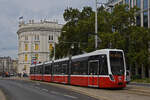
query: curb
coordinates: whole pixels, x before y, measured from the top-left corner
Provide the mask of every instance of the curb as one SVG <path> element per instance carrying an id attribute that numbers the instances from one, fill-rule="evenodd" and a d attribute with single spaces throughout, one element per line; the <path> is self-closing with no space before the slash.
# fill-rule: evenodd
<path id="1" fill-rule="evenodd" d="M 134 84 L 145 85 L 150 85 L 150 83 L 142 83 L 134 82 L 130 82 L 129 86 L 130 85 Z"/>
<path id="2" fill-rule="evenodd" d="M 6 98 L 3 92 L 2 91 L 1 89 L 0 92 L 0 100 L 6 100 Z"/>

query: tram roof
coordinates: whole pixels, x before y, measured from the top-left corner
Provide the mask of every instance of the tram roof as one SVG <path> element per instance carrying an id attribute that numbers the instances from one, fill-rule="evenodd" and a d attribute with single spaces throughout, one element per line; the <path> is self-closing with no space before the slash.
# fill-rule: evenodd
<path id="1" fill-rule="evenodd" d="M 102 50 L 97 50 L 92 52 L 80 55 L 73 56 L 72 59 L 76 59 L 79 58 L 92 56 L 100 54 L 106 54 L 110 52 L 108 51 L 122 51 L 124 50 L 116 49 L 100 49 Z"/>
<path id="2" fill-rule="evenodd" d="M 73 60 L 78 58 L 82 58 L 96 55 L 101 54 L 108 54 L 110 50 L 111 51 L 124 51 L 120 49 L 100 49 L 102 50 L 97 50 L 92 52 L 79 55 L 73 56 L 72 57 Z M 65 57 L 67 58 L 58 59 L 53 62 L 57 62 L 65 61 L 69 60 L 69 57 Z M 37 65 L 48 64 L 52 63 L 52 61 L 48 61 L 48 62 L 37 64 L 35 64 Z M 36 66 L 34 65 L 32 65 L 30 66 L 32 67 Z"/>

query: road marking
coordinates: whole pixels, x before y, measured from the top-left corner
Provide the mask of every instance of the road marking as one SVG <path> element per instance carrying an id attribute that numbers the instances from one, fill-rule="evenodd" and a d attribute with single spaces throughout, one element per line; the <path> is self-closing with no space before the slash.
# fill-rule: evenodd
<path id="1" fill-rule="evenodd" d="M 40 83 L 38 82 L 36 82 L 36 85 L 40 85 Z"/>
<path id="2" fill-rule="evenodd" d="M 41 88 L 35 86 L 33 87 L 40 90 Z"/>
<path id="3" fill-rule="evenodd" d="M 48 92 L 48 90 L 46 89 L 42 89 L 40 90 Z"/>
<path id="4" fill-rule="evenodd" d="M 77 99 L 78 97 L 73 96 L 69 95 L 63 95 L 70 98 Z"/>
<path id="5" fill-rule="evenodd" d="M 59 92 L 51 91 L 51 93 L 56 94 L 61 94 Z"/>

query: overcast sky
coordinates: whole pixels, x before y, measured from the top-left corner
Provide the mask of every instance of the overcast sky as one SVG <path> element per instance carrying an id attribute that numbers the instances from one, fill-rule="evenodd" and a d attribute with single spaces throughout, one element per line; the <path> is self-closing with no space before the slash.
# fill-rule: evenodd
<path id="1" fill-rule="evenodd" d="M 64 23 L 62 14 L 63 16 L 64 8 L 65 10 L 68 6 L 70 7 L 82 9 L 85 6 L 89 6 L 93 7 L 94 10 L 95 8 L 95 0 L 0 0 L 0 56 L 10 56 L 13 58 L 17 58 L 18 42 L 16 33 L 18 28 L 18 20 L 20 16 L 23 16 L 24 20 L 27 21 L 30 19 L 40 20 L 41 19 L 52 19 L 56 18 L 59 22 L 60 23 Z M 101 1 L 106 1 L 104 0 L 98 0 Z"/>

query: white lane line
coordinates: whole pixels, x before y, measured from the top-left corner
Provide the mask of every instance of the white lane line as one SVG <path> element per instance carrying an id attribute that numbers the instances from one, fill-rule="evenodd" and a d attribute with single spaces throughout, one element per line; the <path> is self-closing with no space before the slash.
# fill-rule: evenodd
<path id="1" fill-rule="evenodd" d="M 40 90 L 41 88 L 35 86 L 33 87 Z"/>
<path id="2" fill-rule="evenodd" d="M 48 92 L 48 90 L 46 89 L 42 89 L 40 90 Z"/>
<path id="3" fill-rule="evenodd" d="M 70 98 L 77 99 L 78 97 L 73 96 L 69 95 L 63 95 Z"/>
<path id="4" fill-rule="evenodd" d="M 40 85 L 40 83 L 38 82 L 36 82 L 36 85 Z"/>
<path id="5" fill-rule="evenodd" d="M 59 92 L 51 91 L 50 90 L 51 93 L 56 94 L 61 94 Z"/>

